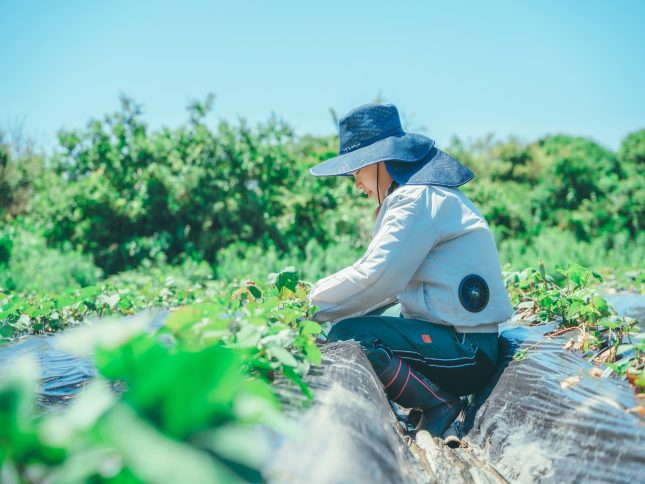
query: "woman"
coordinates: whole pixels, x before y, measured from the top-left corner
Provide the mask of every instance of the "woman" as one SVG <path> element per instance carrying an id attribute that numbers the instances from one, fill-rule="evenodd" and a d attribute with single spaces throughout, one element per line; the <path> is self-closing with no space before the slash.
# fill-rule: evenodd
<path id="1" fill-rule="evenodd" d="M 473 393 L 484 387 L 496 367 L 498 352 L 498 324 L 511 317 L 512 309 L 502 278 L 498 253 L 493 236 L 484 218 L 471 201 L 456 188 L 475 177 L 469 169 L 434 146 L 434 141 L 422 135 L 403 132 L 395 105 L 367 104 L 353 110 L 339 121 L 340 155 L 316 165 L 310 172 L 316 176 L 353 175 L 357 187 L 379 205 L 372 241 L 362 258 L 352 265 L 317 282 L 310 292 L 311 303 L 319 308 L 314 317 L 319 322 L 331 321 L 333 325 L 328 337 L 330 341 L 355 340 L 360 343 L 390 398 L 405 408 L 422 408 L 423 415 L 419 426 L 435 436 L 443 436 L 461 410 L 459 396 Z M 393 313 L 393 304 L 398 302 L 399 316 Z"/>

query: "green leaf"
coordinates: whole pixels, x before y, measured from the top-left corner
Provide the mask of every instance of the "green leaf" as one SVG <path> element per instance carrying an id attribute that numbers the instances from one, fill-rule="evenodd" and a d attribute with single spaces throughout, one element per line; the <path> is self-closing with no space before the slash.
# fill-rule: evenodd
<path id="1" fill-rule="evenodd" d="M 306 355 L 308 361 L 316 365 L 321 365 L 322 355 L 320 348 L 316 344 L 312 342 L 312 343 L 308 344 L 304 347 L 304 351 Z"/>
<path id="2" fill-rule="evenodd" d="M 16 330 L 20 331 L 24 331 L 28 330 L 31 325 L 31 318 L 26 314 L 22 314 L 18 320 L 13 324 Z"/>
<path id="3" fill-rule="evenodd" d="M 528 354 L 528 350 L 519 350 L 513 355 L 513 359 L 516 361 L 520 361 L 526 358 L 527 354 Z"/>
<path id="4" fill-rule="evenodd" d="M 314 396 L 309 387 L 300 376 L 296 372 L 293 368 L 288 367 L 284 367 L 283 372 L 286 377 L 293 381 L 298 385 L 305 396 L 311 401 L 313 402 Z"/>
<path id="5" fill-rule="evenodd" d="M 66 447 L 73 443 L 80 433 L 90 431 L 96 423 L 116 402 L 115 398 L 106 382 L 101 379 L 91 381 L 64 412 L 57 414 L 53 413 L 42 423 L 41 432 L 43 439 L 51 445 Z"/>
<path id="6" fill-rule="evenodd" d="M 238 348 L 246 348 L 257 347 L 260 339 L 262 335 L 260 331 L 257 326 L 249 325 L 244 325 L 235 334 L 235 343 L 230 343 L 230 346 Z"/>
<path id="7" fill-rule="evenodd" d="M 138 417 L 134 411 L 124 405 L 120 405 L 112 411 L 100 427 L 100 432 L 106 438 L 106 443 L 114 448 L 122 458 L 126 466 L 141 480 L 148 482 L 188 482 L 195 483 L 232 482 L 238 480 L 233 472 L 222 463 L 213 459 L 205 452 L 167 437 Z"/>
<path id="8" fill-rule="evenodd" d="M 270 452 L 270 448 L 264 439 L 258 439 L 257 429 L 249 426 L 242 426 L 237 422 L 232 422 L 208 431 L 191 437 L 191 441 L 203 447 L 212 451 L 218 456 L 254 469 L 260 469 L 262 465 L 266 460 Z M 261 475 L 258 471 L 253 480 L 261 481 Z"/>
<path id="9" fill-rule="evenodd" d="M 283 348 L 279 346 L 271 346 L 266 350 L 278 361 L 284 365 L 292 367 L 297 367 L 298 363 L 294 356 L 290 352 Z"/>
<path id="10" fill-rule="evenodd" d="M 592 299 L 592 304 L 602 313 L 606 313 L 609 311 L 609 307 L 608 303 L 605 299 L 600 296 L 596 295 L 594 295 Z"/>
<path id="11" fill-rule="evenodd" d="M 123 296 L 118 303 L 117 306 L 120 310 L 128 310 L 132 308 L 133 307 L 133 303 L 130 297 L 126 296 Z"/>
<path id="12" fill-rule="evenodd" d="M 609 329 L 615 329 L 619 327 L 619 323 L 615 321 L 608 319 L 603 319 L 599 320 L 597 324 L 603 327 Z"/>
<path id="13" fill-rule="evenodd" d="M 96 303 L 98 306 L 105 305 L 111 309 L 115 307 L 118 303 L 120 299 L 120 295 L 117 293 L 109 295 L 107 294 L 102 294 L 96 298 Z"/>
<path id="14" fill-rule="evenodd" d="M 278 290 L 283 290 L 281 289 L 286 288 L 295 293 L 299 278 L 299 274 L 295 267 L 291 266 L 283 269 L 278 275 L 276 281 L 276 286 Z"/>
<path id="15" fill-rule="evenodd" d="M 56 298 L 54 303 L 56 308 L 58 309 L 62 309 L 68 306 L 70 306 L 78 302 L 80 299 L 76 298 L 72 296 L 63 296 L 59 298 Z"/>
<path id="16" fill-rule="evenodd" d="M 152 318 L 150 314 L 144 314 L 128 319 L 107 319 L 92 325 L 71 329 L 60 336 L 55 342 L 55 346 L 60 349 L 79 356 L 87 356 L 92 354 L 96 347 L 110 349 L 119 347 L 124 343 L 135 336 L 144 332 L 149 325 Z"/>
<path id="17" fill-rule="evenodd" d="M 246 286 L 248 289 L 255 298 L 258 299 L 262 297 L 262 293 L 259 288 L 256 285 L 250 284 Z"/>
<path id="18" fill-rule="evenodd" d="M 211 318 L 220 319 L 222 311 L 222 307 L 216 304 L 210 303 L 199 303 L 197 304 L 189 305 L 172 312 L 164 322 L 163 326 L 171 331 L 176 333 L 181 331 L 182 329 L 206 318 Z M 223 326 L 228 325 L 228 322 L 224 322 Z"/>
<path id="19" fill-rule="evenodd" d="M 539 272 L 542 277 L 542 278 L 546 280 L 546 273 L 544 261 L 541 258 L 539 266 Z"/>
<path id="20" fill-rule="evenodd" d="M 318 335 L 322 331 L 322 327 L 319 323 L 309 320 L 305 320 L 300 323 L 300 334 L 305 335 Z"/>

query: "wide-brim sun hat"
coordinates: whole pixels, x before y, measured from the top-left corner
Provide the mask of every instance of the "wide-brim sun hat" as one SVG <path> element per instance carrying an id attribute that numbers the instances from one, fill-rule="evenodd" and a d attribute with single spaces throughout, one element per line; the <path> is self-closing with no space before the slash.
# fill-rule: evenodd
<path id="1" fill-rule="evenodd" d="M 339 121 L 339 136 L 340 144 L 339 155 L 322 162 L 310 169 L 311 174 L 317 176 L 334 176 L 347 175 L 366 166 L 383 161 L 391 177 L 399 184 L 424 184 L 457 187 L 469 181 L 474 177 L 474 173 L 458 161 L 436 147 L 434 140 L 421 134 L 404 132 L 397 108 L 391 104 L 365 104 L 352 110 Z"/>

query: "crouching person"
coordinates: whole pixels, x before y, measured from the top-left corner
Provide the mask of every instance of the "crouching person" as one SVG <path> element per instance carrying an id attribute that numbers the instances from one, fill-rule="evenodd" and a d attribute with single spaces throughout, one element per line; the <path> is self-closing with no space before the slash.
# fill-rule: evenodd
<path id="1" fill-rule="evenodd" d="M 495 371 L 498 355 L 498 324 L 511 316 L 512 308 L 504 286 L 495 240 L 485 219 L 458 187 L 472 179 L 475 175 L 459 162 L 434 146 L 434 141 L 422 135 L 403 132 L 396 106 L 369 104 L 354 109 L 339 121 L 340 155 L 321 163 L 310 170 L 314 176 L 353 175 L 357 188 L 378 204 L 373 238 L 363 257 L 351 266 L 318 281 L 311 290 L 310 302 L 320 308 L 313 319 L 333 322 L 329 341 L 359 341 L 390 399 L 407 408 L 419 408 L 424 412 L 418 428 L 442 437 L 460 412 L 460 397 L 482 389 Z M 398 308 L 397 314 L 392 314 L 392 307 Z"/>

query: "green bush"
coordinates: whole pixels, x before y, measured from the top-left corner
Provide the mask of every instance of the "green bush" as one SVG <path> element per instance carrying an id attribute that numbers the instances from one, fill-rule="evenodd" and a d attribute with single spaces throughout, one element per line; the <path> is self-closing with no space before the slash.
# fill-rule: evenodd
<path id="1" fill-rule="evenodd" d="M 502 263 L 514 268 L 536 266 L 541 258 L 549 262 L 549 270 L 554 270 L 555 265 L 565 265 L 573 260 L 582 265 L 589 266 L 595 264 L 598 270 L 605 273 L 616 268 L 641 268 L 645 259 L 645 234 L 641 234 L 636 241 L 632 241 L 624 234 L 620 234 L 612 241 L 612 245 L 608 246 L 606 239 L 596 239 L 589 242 L 577 240 L 574 234 L 554 228 L 544 229 L 540 235 L 529 241 L 518 239 L 511 239 L 503 240 L 498 246 Z"/>
<path id="2" fill-rule="evenodd" d="M 643 227 L 645 212 L 645 180 L 642 169 L 637 166 L 645 158 L 642 139 L 645 129 L 627 136 L 617 155 L 588 139 L 561 135 L 550 136 L 531 144 L 523 145 L 513 138 L 508 141 L 494 141 L 491 137 L 467 145 L 456 138 L 449 150 L 470 165 L 479 176 L 474 181 L 464 187 L 465 191 L 481 209 L 496 233 L 498 241 L 509 239 L 532 239 L 544 229 L 554 227 L 574 235 L 577 240 L 590 241 L 597 238 L 613 238 L 616 234 L 625 232 L 629 238 L 634 239 Z"/>
<path id="3" fill-rule="evenodd" d="M 41 181 L 45 168 L 43 157 L 35 152 L 30 143 L 19 139 L 11 143 L 6 140 L 6 136 L 0 130 L 0 224 L 30 211 L 34 192 L 42 188 Z"/>
<path id="4" fill-rule="evenodd" d="M 318 179 L 309 175 L 306 170 L 320 159 L 331 155 L 331 140 L 305 138 L 297 141 L 290 127 L 274 118 L 253 128 L 242 121 L 237 127 L 222 121 L 213 131 L 205 124 L 204 117 L 210 108 L 211 98 L 204 103 L 191 104 L 189 122 L 174 130 L 165 129 L 150 133 L 141 119 L 140 108 L 124 98 L 121 111 L 102 120 L 91 122 L 86 130 L 61 132 L 60 143 L 63 148 L 55 163 L 59 179 L 57 195 L 45 194 L 40 204 L 48 238 L 53 244 L 69 241 L 94 257 L 95 262 L 109 274 L 135 266 L 162 253 L 172 263 L 183 253 L 213 263 L 220 249 L 237 242 L 277 248 L 282 252 L 295 249 L 302 251 L 310 240 L 328 244 L 340 233 L 357 233 L 357 210 L 347 202 L 353 197 L 351 185 L 334 178 Z"/>
<path id="5" fill-rule="evenodd" d="M 201 261 L 212 267 L 217 277 L 233 280 L 280 268 L 284 262 L 301 264 L 305 278 L 312 279 L 351 262 L 370 241 L 373 206 L 353 188 L 351 177 L 313 178 L 307 169 L 337 153 L 337 137 L 296 136 L 289 125 L 275 117 L 251 127 L 243 120 L 235 124 L 222 121 L 213 126 L 205 121 L 214 101 L 210 96 L 203 102 L 193 102 L 188 108 L 188 120 L 175 129 L 150 130 L 144 122 L 140 106 L 124 97 L 119 110 L 80 129 L 59 132 L 60 150 L 44 164 L 41 156 L 0 143 L 0 184 L 5 187 L 4 209 L 6 224 L 22 213 L 34 222 L 34 232 L 45 235 L 49 248 L 68 254 L 70 247 L 87 255 L 108 275 L 141 266 L 178 264 L 185 260 Z M 534 264 L 533 255 L 558 247 L 564 253 L 585 257 L 580 262 L 596 266 L 606 261 L 643 265 L 630 254 L 640 254 L 637 240 L 645 222 L 645 180 L 642 167 L 645 156 L 645 129 L 627 135 L 617 154 L 586 138 L 554 134 L 529 144 L 515 137 L 497 141 L 491 136 L 468 143 L 455 139 L 445 149 L 474 170 L 478 177 L 462 188 L 489 221 L 505 261 Z M 8 263 L 11 240 L 0 236 L 0 262 Z M 554 255 L 561 263 L 576 259 Z M 24 176 L 15 175 L 24 164 Z"/>
<path id="6" fill-rule="evenodd" d="M 66 288 L 84 287 L 93 284 L 103 276 L 101 270 L 94 265 L 90 256 L 85 255 L 67 245 L 60 250 L 48 247 L 44 237 L 24 228 L 10 226 L 0 230 L 0 289 L 19 292 L 26 291 L 61 291 Z"/>

